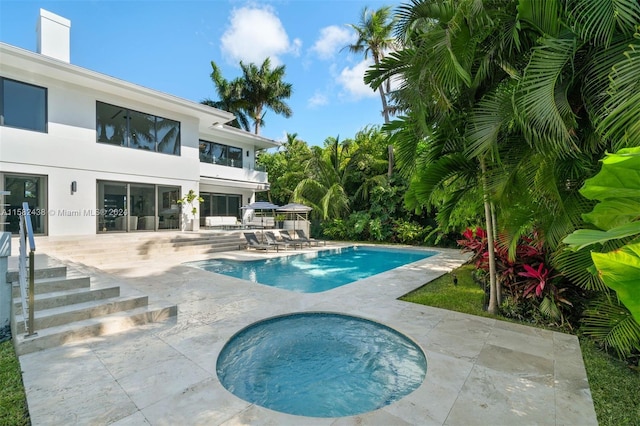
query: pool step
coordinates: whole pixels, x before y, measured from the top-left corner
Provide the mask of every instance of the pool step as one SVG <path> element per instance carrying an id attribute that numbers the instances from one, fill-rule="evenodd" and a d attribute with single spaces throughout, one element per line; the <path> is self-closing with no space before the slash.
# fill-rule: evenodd
<path id="1" fill-rule="evenodd" d="M 12 269 L 6 276 L 14 279 L 12 283 L 13 303 L 13 312 L 11 326 L 16 352 L 20 355 L 88 338 L 112 334 L 145 324 L 175 320 L 177 313 L 177 305 L 158 300 L 150 304 L 147 296 L 126 286 L 110 275 L 102 274 L 83 274 L 67 265 L 48 256 L 38 255 L 40 261 L 36 262 L 34 294 L 34 326 L 35 334 L 27 336 L 16 272 Z M 15 259 L 10 259 L 15 266 Z M 38 263 L 43 268 L 38 270 Z M 97 283 L 92 282 L 92 278 L 96 279 Z"/>
<path id="2" fill-rule="evenodd" d="M 36 293 L 34 298 L 35 310 L 39 311 L 48 310 L 68 305 L 101 300 L 120 296 L 120 287 L 111 287 L 96 289 L 90 289 L 88 285 L 86 287 L 74 288 L 67 290 Z M 21 309 L 22 302 L 19 296 L 19 290 L 17 287 L 13 289 L 18 294 L 14 296 L 14 305 L 16 309 Z M 89 281 L 88 276 L 85 281 Z"/>
<path id="3" fill-rule="evenodd" d="M 14 344 L 17 354 L 21 355 L 70 343 L 84 340 L 100 336 L 106 336 L 125 331 L 138 326 L 175 320 L 177 316 L 177 306 L 167 303 L 156 303 L 122 312 L 118 312 L 103 316 L 84 320 L 36 331 L 36 336 L 14 335 Z"/>
<path id="4" fill-rule="evenodd" d="M 245 241 L 240 231 L 202 231 L 200 232 L 158 232 L 107 234 L 84 236 L 52 237 L 36 237 L 36 244 L 39 252 L 44 252 L 61 259 L 70 260 L 97 267 L 124 267 L 132 261 L 141 261 L 171 256 L 178 253 L 182 255 L 198 255 L 228 251 L 238 250 Z"/>

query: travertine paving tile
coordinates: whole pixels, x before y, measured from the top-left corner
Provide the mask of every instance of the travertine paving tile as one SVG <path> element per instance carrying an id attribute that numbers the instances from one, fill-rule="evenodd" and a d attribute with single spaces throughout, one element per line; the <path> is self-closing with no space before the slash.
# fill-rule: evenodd
<path id="1" fill-rule="evenodd" d="M 183 253 L 174 257 L 129 264 L 112 270 L 113 276 L 87 266 L 83 271 L 94 274 L 104 286 L 125 280 L 128 291 L 148 294 L 151 300 L 168 300 L 178 304 L 178 319 L 174 323 L 141 327 L 137 330 L 26 355 L 20 357 L 33 425 L 91 424 L 142 425 L 433 425 L 597 425 L 596 418 L 577 337 L 560 333 L 398 301 L 398 297 L 462 263 L 465 257 L 456 250 L 443 250 L 438 256 L 322 293 L 301 294 L 252 283 L 186 266 L 180 263 L 194 259 Z M 279 315 L 311 311 L 327 311 L 359 316 L 385 324 L 405 334 L 424 349 L 427 359 L 427 373 L 424 383 L 411 394 L 381 409 L 356 416 L 324 419 L 288 415 L 254 405 L 233 395 L 220 384 L 216 374 L 217 357 L 230 337 L 254 322 Z M 238 259 L 264 258 L 264 253 L 228 252 L 216 256 Z M 291 254 L 282 252 L 265 255 L 269 257 Z"/>

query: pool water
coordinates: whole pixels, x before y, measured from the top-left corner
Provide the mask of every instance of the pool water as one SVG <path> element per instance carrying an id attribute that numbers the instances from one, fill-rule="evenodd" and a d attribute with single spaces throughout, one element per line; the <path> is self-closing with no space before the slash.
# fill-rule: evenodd
<path id="1" fill-rule="evenodd" d="M 224 346 L 217 360 L 217 374 L 223 386 L 237 396 L 249 402 L 284 413 L 314 417 L 336 417 L 356 415 L 381 408 L 398 400 L 418 388 L 425 378 L 427 366 L 425 355 L 419 347 L 407 337 L 384 325 L 360 318 L 330 313 L 300 313 L 268 319 L 243 329 Z"/>
<path id="2" fill-rule="evenodd" d="M 301 254 L 249 261 L 239 261 L 220 259 L 192 262 L 188 264 L 205 270 L 288 290 L 307 293 L 314 293 L 328 290 L 435 255 L 437 252 L 422 250 L 398 249 L 362 246 L 354 246 Z"/>

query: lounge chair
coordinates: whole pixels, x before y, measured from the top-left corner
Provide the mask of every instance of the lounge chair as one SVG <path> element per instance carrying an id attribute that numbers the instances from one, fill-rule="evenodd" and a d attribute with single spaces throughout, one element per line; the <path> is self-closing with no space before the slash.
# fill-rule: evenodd
<path id="1" fill-rule="evenodd" d="M 264 234 L 265 237 L 268 245 L 272 245 L 276 247 L 277 248 L 281 246 L 285 248 L 285 250 L 291 245 L 293 245 L 294 249 L 295 249 L 296 244 L 292 244 L 286 241 L 278 241 L 275 235 L 272 231 L 265 231 Z"/>
<path id="2" fill-rule="evenodd" d="M 251 232 L 245 232 L 244 235 L 247 242 L 247 248 L 253 248 L 259 250 L 263 250 L 267 251 L 271 248 L 275 247 L 278 252 L 278 246 L 268 245 L 270 244 L 264 244 L 259 241 L 255 233 Z"/>
<path id="3" fill-rule="evenodd" d="M 313 238 L 308 238 L 303 230 L 299 229 L 296 229 L 295 231 L 298 237 L 298 239 L 302 241 L 307 242 L 311 245 L 311 243 L 315 243 L 317 247 L 318 246 L 321 241 L 326 247 L 326 241 L 322 240 L 317 240 Z"/>
<path id="4" fill-rule="evenodd" d="M 286 242 L 295 246 L 295 245 L 299 245 L 302 249 L 303 245 L 304 244 L 308 242 L 300 241 L 297 239 L 293 239 L 289 233 L 285 230 L 281 230 L 280 233 L 281 238 Z"/>

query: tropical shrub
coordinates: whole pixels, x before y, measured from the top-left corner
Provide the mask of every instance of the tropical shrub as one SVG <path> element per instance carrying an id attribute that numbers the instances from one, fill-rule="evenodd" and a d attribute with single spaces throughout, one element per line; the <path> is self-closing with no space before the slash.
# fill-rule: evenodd
<path id="1" fill-rule="evenodd" d="M 403 219 L 398 219 L 393 222 L 393 236 L 392 241 L 404 244 L 419 244 L 424 242 L 431 230 L 431 227 L 424 227 L 414 222 Z"/>
<path id="2" fill-rule="evenodd" d="M 552 267 L 543 249 L 543 243 L 541 238 L 534 232 L 520 238 L 515 250 L 515 255 L 511 256 L 504 236 L 499 235 L 495 243 L 496 267 L 496 275 L 508 306 L 502 312 L 507 317 L 511 311 L 516 319 L 522 319 L 524 312 L 531 312 L 531 307 L 535 307 L 547 320 L 551 320 L 560 326 L 566 323 L 565 312 L 572 304 L 565 295 L 567 288 L 560 286 L 561 278 Z M 473 230 L 469 228 L 462 234 L 463 238 L 457 241 L 464 251 L 473 253 L 470 261 L 475 263 L 476 268 L 487 273 L 489 269 L 487 235 L 484 229 L 478 227 Z M 528 314 L 530 322 L 532 316 Z"/>
<path id="3" fill-rule="evenodd" d="M 608 154 L 602 161 L 602 167 L 599 173 L 587 180 L 579 192 L 588 199 L 599 201 L 591 212 L 583 215 L 583 219 L 594 227 L 590 229 L 579 229 L 563 240 L 570 248 L 579 252 L 589 248 L 592 264 L 586 264 L 587 269 L 602 280 L 609 290 L 610 295 L 607 294 L 585 311 L 584 324 L 584 332 L 604 346 L 613 348 L 620 357 L 628 357 L 640 350 L 640 213 L 640 147 L 619 150 L 616 154 Z"/>

